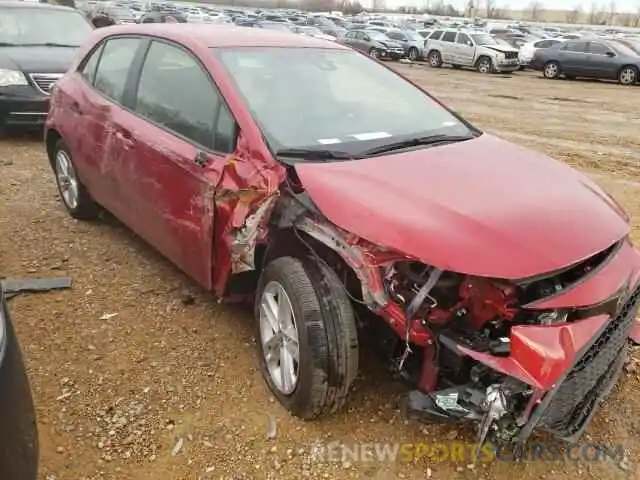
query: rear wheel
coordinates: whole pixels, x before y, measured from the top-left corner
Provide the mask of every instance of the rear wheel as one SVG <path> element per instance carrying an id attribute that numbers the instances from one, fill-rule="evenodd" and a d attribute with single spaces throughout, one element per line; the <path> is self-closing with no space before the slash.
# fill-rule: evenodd
<path id="1" fill-rule="evenodd" d="M 56 180 L 60 197 L 65 207 L 71 216 L 77 219 L 88 220 L 96 218 L 99 213 L 99 207 L 91 197 L 86 188 L 79 179 L 70 151 L 62 139 L 59 139 L 54 147 L 53 164 Z"/>
<path id="2" fill-rule="evenodd" d="M 378 59 L 380 55 L 379 56 L 379 51 L 375 48 L 371 48 L 369 51 L 370 58 L 371 57 L 377 59 Z"/>
<path id="3" fill-rule="evenodd" d="M 619 83 L 623 85 L 632 85 L 638 82 L 638 69 L 632 66 L 624 66 L 620 71 L 618 77 Z"/>
<path id="4" fill-rule="evenodd" d="M 543 72 L 545 78 L 550 79 L 557 79 L 560 75 L 561 71 L 559 63 L 554 61 L 550 61 L 545 64 Z"/>
<path id="5" fill-rule="evenodd" d="M 434 50 L 429 53 L 428 57 L 429 61 L 429 65 L 434 68 L 438 68 L 442 66 L 442 60 L 441 56 L 439 52 L 435 50 Z"/>
<path id="6" fill-rule="evenodd" d="M 313 260 L 302 260 L 291 257 L 280 257 L 269 263 L 261 275 L 256 295 L 255 314 L 257 323 L 259 360 L 262 374 L 270 390 L 283 406 L 295 416 L 305 419 L 312 419 L 335 412 L 344 404 L 350 387 L 356 377 L 358 366 L 358 338 L 353 310 L 342 283 L 330 268 Z"/>

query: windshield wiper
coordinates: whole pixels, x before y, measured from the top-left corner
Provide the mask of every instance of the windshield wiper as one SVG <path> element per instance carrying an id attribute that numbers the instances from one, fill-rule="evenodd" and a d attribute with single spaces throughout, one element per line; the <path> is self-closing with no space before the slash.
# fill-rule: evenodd
<path id="1" fill-rule="evenodd" d="M 465 141 L 475 137 L 472 135 L 435 135 L 419 137 L 415 137 L 386 144 L 368 150 L 363 153 L 365 155 L 374 155 L 407 148 L 423 145 L 431 145 L 445 143 L 451 143 Z"/>
<path id="2" fill-rule="evenodd" d="M 276 156 L 281 157 L 302 158 L 312 160 L 347 160 L 360 158 L 362 157 L 345 152 L 326 149 L 315 149 L 293 148 L 291 149 L 284 149 L 276 151 Z"/>

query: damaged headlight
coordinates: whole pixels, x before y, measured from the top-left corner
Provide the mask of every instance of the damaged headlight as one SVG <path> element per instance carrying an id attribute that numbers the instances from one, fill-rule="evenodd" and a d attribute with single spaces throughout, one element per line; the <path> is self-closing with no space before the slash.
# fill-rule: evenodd
<path id="1" fill-rule="evenodd" d="M 21 86 L 28 85 L 28 82 L 25 76 L 22 72 L 15 70 L 4 69 L 0 69 L 0 87 L 13 86 Z"/>

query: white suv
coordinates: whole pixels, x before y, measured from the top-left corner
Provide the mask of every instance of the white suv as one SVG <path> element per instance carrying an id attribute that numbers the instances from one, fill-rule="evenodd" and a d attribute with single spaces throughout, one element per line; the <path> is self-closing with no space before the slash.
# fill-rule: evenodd
<path id="1" fill-rule="evenodd" d="M 471 67 L 482 73 L 509 72 L 519 69 L 518 50 L 494 38 L 486 32 L 466 31 L 451 29 L 435 30 L 427 39 L 425 51 L 431 67 L 439 67 L 443 64 L 449 64 L 455 67 Z"/>

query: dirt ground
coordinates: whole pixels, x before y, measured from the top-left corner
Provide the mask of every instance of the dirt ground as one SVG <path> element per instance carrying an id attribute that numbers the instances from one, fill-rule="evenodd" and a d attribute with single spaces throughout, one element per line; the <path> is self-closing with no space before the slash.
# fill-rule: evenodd
<path id="1" fill-rule="evenodd" d="M 61 206 L 39 137 L 0 141 L 0 272 L 6 276 L 72 276 L 72 290 L 19 296 L 9 304 L 28 364 L 37 405 L 41 443 L 41 478 L 49 480 L 110 479 L 300 478 L 439 479 L 567 479 L 577 477 L 600 479 L 638 478 L 630 462 L 562 462 L 496 463 L 471 468 L 465 463 L 381 462 L 309 463 L 311 442 L 402 442 L 475 441 L 472 431 L 453 426 L 421 425 L 405 422 L 396 408 L 403 387 L 393 384 L 375 360 L 363 362 L 356 389 L 345 411 L 321 422 L 307 423 L 292 418 L 272 400 L 256 368 L 252 320 L 245 308 L 219 305 L 115 220 L 90 225 L 69 219 Z M 546 153 L 590 173 L 622 203 L 633 216 L 635 238 L 640 234 L 640 169 L 637 162 L 640 149 L 640 89 L 596 82 L 546 81 L 531 73 L 485 76 L 470 72 L 400 64 L 397 68 L 486 131 Z M 640 460 L 640 382 L 637 351 L 622 380 L 591 425 L 584 443 L 625 444 L 631 462 Z M 277 427 L 275 440 L 266 438 L 270 415 Z M 192 294 L 196 302 L 184 302 Z"/>

